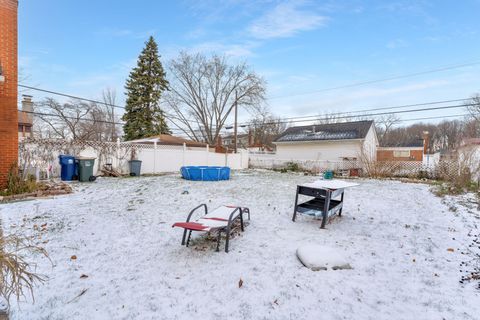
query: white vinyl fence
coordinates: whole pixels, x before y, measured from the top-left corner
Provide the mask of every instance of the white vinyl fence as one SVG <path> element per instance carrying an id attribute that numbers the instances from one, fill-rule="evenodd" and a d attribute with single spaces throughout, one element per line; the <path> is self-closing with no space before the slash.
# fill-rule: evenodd
<path id="1" fill-rule="evenodd" d="M 216 153 L 208 147 L 202 148 L 190 148 L 185 146 L 174 146 L 120 142 L 74 141 L 43 139 L 28 139 L 19 143 L 19 167 L 23 172 L 36 175 L 41 178 L 52 177 L 58 177 L 60 173 L 60 168 L 58 156 L 62 154 L 72 155 L 78 157 L 88 157 L 95 158 L 94 175 L 99 175 L 103 167 L 108 164 L 121 173 L 129 173 L 128 160 L 135 159 L 142 161 L 141 174 L 154 174 L 170 172 L 179 172 L 181 166 L 229 166 L 232 170 L 248 168 L 248 154 L 245 150 L 235 154 L 228 154 Z"/>

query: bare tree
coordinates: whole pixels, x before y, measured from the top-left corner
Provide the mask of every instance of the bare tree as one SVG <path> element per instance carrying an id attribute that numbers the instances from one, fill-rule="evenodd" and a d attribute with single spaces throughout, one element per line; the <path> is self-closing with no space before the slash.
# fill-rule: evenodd
<path id="1" fill-rule="evenodd" d="M 315 124 L 319 125 L 323 124 L 327 124 L 344 122 L 351 121 L 352 117 L 336 112 L 328 112 L 328 111 L 318 115 L 318 119 L 316 120 Z"/>
<path id="2" fill-rule="evenodd" d="M 226 57 L 215 55 L 210 57 L 200 54 L 191 55 L 183 51 L 178 58 L 172 61 L 169 66 L 170 76 L 169 81 L 171 90 L 164 96 L 169 112 L 169 118 L 173 124 L 186 134 L 190 138 L 197 141 L 204 141 L 214 145 L 227 119 L 236 105 L 240 108 L 247 108 L 259 105 L 265 100 L 265 81 L 255 73 L 244 63 L 233 65 L 229 64 Z"/>
<path id="3" fill-rule="evenodd" d="M 265 146 L 273 147 L 273 142 L 277 136 L 286 130 L 288 126 L 288 124 L 280 118 L 273 115 L 265 105 L 256 108 L 252 118 L 249 122 L 249 129 L 253 135 L 254 143 L 258 143 Z"/>
<path id="4" fill-rule="evenodd" d="M 480 121 L 480 94 L 475 94 L 467 103 L 467 108 L 472 118 L 477 121 Z"/>
<path id="5" fill-rule="evenodd" d="M 476 137 L 480 136 L 480 94 L 477 93 L 477 94 L 473 96 L 467 104 L 468 104 L 467 108 L 469 112 L 470 116 L 466 119 L 466 135 L 470 137 Z"/>
<path id="6" fill-rule="evenodd" d="M 463 137 L 464 123 L 459 120 L 455 120 L 449 121 L 445 120 L 445 121 L 440 122 L 437 126 L 436 136 L 435 137 L 439 144 L 441 149 L 445 149 L 450 150 L 456 148 L 460 143 Z"/>
<path id="7" fill-rule="evenodd" d="M 90 140 L 103 141 L 111 137 L 111 121 L 108 120 L 108 116 L 104 106 L 93 103 L 88 103 L 76 100 L 65 103 L 61 103 L 51 98 L 47 98 L 43 101 L 35 105 L 35 125 L 39 131 L 41 137 L 56 138 L 76 140 Z"/>
<path id="8" fill-rule="evenodd" d="M 115 141 L 119 136 L 116 123 L 115 125 L 116 120 L 115 113 L 116 97 L 116 93 L 115 89 L 108 88 L 104 90 L 103 89 L 102 95 L 103 101 L 105 105 L 106 116 L 106 120 L 110 122 L 109 126 L 110 128 L 110 132 L 109 141 Z"/>
<path id="9" fill-rule="evenodd" d="M 377 118 L 375 123 L 376 125 L 376 129 L 378 137 L 380 144 L 382 144 L 386 139 L 391 130 L 394 126 L 400 122 L 400 118 L 395 114 L 389 114 L 387 115 L 383 115 Z"/>

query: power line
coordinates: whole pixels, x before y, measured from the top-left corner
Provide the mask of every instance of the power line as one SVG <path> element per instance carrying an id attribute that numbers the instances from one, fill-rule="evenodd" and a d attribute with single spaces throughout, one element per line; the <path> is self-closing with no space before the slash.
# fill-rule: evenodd
<path id="1" fill-rule="evenodd" d="M 419 118 L 407 119 L 403 119 L 397 120 L 400 122 L 416 121 L 425 120 L 437 119 L 446 118 L 450 118 L 465 117 L 470 115 L 468 114 L 457 114 L 457 115 L 439 116 L 427 117 Z"/>
<path id="2" fill-rule="evenodd" d="M 384 115 L 408 113 L 429 111 L 438 110 L 442 110 L 460 108 L 464 108 L 470 106 L 474 106 L 477 104 L 465 104 L 461 105 L 453 105 L 437 107 L 425 108 L 406 110 L 391 112 L 384 112 L 369 114 L 365 114 L 355 115 L 358 116 L 371 117 Z M 295 123 L 302 122 L 306 122 L 324 120 L 330 120 L 329 117 L 318 117 L 310 119 L 292 120 L 286 119 L 287 121 L 279 121 L 262 123 L 265 124 L 289 123 L 291 122 Z M 83 120 L 87 121 L 100 122 L 125 125 L 125 122 L 117 122 L 89 119 L 84 118 L 80 119 L 72 117 L 65 116 L 64 118 L 77 120 L 81 121 Z M 55 114 L 42 113 L 31 111 L 26 111 L 18 110 L 22 112 L 40 115 L 47 116 L 51 116 L 62 117 L 61 115 Z M 339 116 L 335 119 L 343 119 L 352 117 L 356 117 L 351 115 L 344 116 Z"/>
<path id="3" fill-rule="evenodd" d="M 469 98 L 465 98 L 461 99 L 457 99 L 447 100 L 428 102 L 413 104 L 395 106 L 385 107 L 372 108 L 368 109 L 358 110 L 347 111 L 343 112 L 329 113 L 328 116 L 337 115 L 357 113 L 385 110 L 394 109 L 398 109 L 411 107 L 420 106 L 440 104 L 447 103 L 464 101 L 468 99 Z M 308 116 L 303 116 L 293 117 L 281 118 L 284 119 L 289 119 L 287 120 L 293 119 L 316 118 L 320 116 L 318 115 L 310 115 Z M 354 116 L 356 115 L 351 115 Z"/>
<path id="4" fill-rule="evenodd" d="M 421 103 L 405 105 L 373 108 L 353 111 L 332 113 L 328 115 L 335 115 L 337 119 L 343 119 L 352 117 L 365 116 L 365 117 L 372 116 L 426 111 L 446 109 L 459 108 L 474 105 L 472 104 L 467 104 L 452 106 L 448 106 L 429 108 L 406 110 L 395 112 L 386 112 L 370 114 L 359 114 L 355 115 L 354 113 L 358 113 L 403 108 L 447 103 L 463 101 L 467 100 L 468 98 L 462 99 L 454 99 Z M 62 96 L 74 99 L 111 106 L 116 108 L 125 109 L 123 106 L 113 105 L 100 101 L 49 90 L 39 88 L 25 85 L 18 84 L 19 87 L 43 92 Z M 321 117 L 317 115 L 311 115 L 309 116 L 304 116 L 283 118 L 279 121 L 264 123 L 265 125 L 283 123 L 294 123 L 312 121 L 330 120 L 328 117 Z M 81 119 L 65 116 L 63 118 L 81 121 L 88 121 L 100 123 L 105 123 L 117 125 L 124 125 L 126 122 L 119 122 L 102 120 L 88 119 L 83 118 Z M 52 116 L 62 118 L 62 116 L 55 114 L 43 113 L 18 110 L 26 113 L 30 113 L 45 116 Z M 452 67 L 448 67 L 435 70 L 435 72 L 464 66 L 480 64 L 480 61 L 474 63 L 459 65 Z M 178 132 L 185 133 L 185 131 L 181 129 L 173 129 L 169 129 Z M 249 125 L 249 123 L 240 123 L 239 126 L 244 127 Z M 425 119 L 434 119 L 432 118 L 419 118 L 419 120 Z M 433 72 L 434 70 L 430 70 L 429 72 Z M 225 127 L 229 127 L 227 124 Z"/>
<path id="5" fill-rule="evenodd" d="M 36 115 L 41 116 L 51 116 L 60 118 L 65 119 L 75 120 L 82 121 L 87 121 L 99 123 L 104 123 L 118 125 L 123 125 L 126 123 L 124 122 L 118 122 L 105 120 L 101 120 L 85 118 L 77 118 L 69 116 L 59 115 L 60 114 L 47 113 L 32 111 L 18 110 L 18 112 L 19 112 Z"/>
<path id="6" fill-rule="evenodd" d="M 126 122 L 118 122 L 112 121 L 91 119 L 81 118 L 77 118 L 69 116 L 63 116 L 56 114 L 39 112 L 31 111 L 17 110 L 24 113 L 36 115 L 41 116 L 51 116 L 61 118 L 74 120 L 81 121 L 85 121 L 97 123 L 101 123 L 117 125 L 121 125 L 123 126 Z M 430 120 L 444 118 L 456 118 L 461 117 L 468 116 L 468 114 L 455 114 L 457 115 L 436 116 L 430 117 L 426 117 L 407 119 L 400 119 L 399 122 L 417 121 L 424 120 Z M 406 110 L 409 112 L 420 112 L 425 110 Z M 178 132 L 184 133 L 184 131 L 180 129 L 169 129 L 171 130 L 175 130 Z M 295 123 L 300 122 L 307 121 L 305 120 L 299 120 L 295 121 L 290 121 Z M 328 118 L 318 118 L 317 120 L 328 120 Z M 276 124 L 280 122 L 269 123 L 272 124 Z M 374 114 L 370 114 L 369 116 L 374 116 Z M 460 107 L 459 105 L 455 107 Z M 312 119 L 308 121 L 313 121 Z M 269 124 L 268 122 L 264 124 Z"/>
<path id="7" fill-rule="evenodd" d="M 339 86 L 325 88 L 301 93 L 270 97 L 269 100 L 271 100 L 288 97 L 292 97 L 306 95 L 323 92 L 336 90 L 371 84 L 389 81 L 418 76 L 433 73 L 451 70 L 470 66 L 479 65 L 480 61 L 479 60 L 468 63 L 461 64 L 450 66 L 442 67 L 421 72 L 400 75 L 388 77 L 380 79 L 358 82 L 353 83 Z"/>
<path id="8" fill-rule="evenodd" d="M 99 104 L 110 106 L 116 108 L 125 109 L 125 107 L 123 106 L 114 105 L 109 103 L 91 99 L 81 97 L 68 94 L 55 91 L 48 90 L 30 86 L 19 84 L 18 85 L 18 86 L 24 88 L 52 94 L 66 97 L 78 100 L 86 101 Z"/>
<path id="9" fill-rule="evenodd" d="M 438 107 L 427 108 L 423 108 L 390 112 L 385 112 L 365 114 L 351 115 L 338 116 L 334 119 L 348 119 L 354 117 L 373 117 L 394 114 L 392 115 L 398 114 L 407 113 L 428 111 L 460 108 L 464 108 L 470 106 L 474 106 L 477 104 L 464 104 L 460 105 L 453 105 Z M 309 119 L 292 120 L 288 118 L 280 119 L 280 121 L 274 121 L 262 123 L 262 125 L 274 124 L 278 124 L 307 122 L 327 120 L 332 120 L 328 117 L 324 117 L 318 116 L 317 117 L 313 117 Z M 339 113 L 340 115 L 345 113 Z"/>
<path id="10" fill-rule="evenodd" d="M 48 113 L 33 111 L 17 110 L 17 111 L 29 114 L 48 117 L 55 117 L 59 118 L 66 119 L 81 121 L 85 121 L 97 123 L 101 123 L 117 125 L 122 125 L 122 126 L 126 124 L 125 122 L 119 122 L 113 121 L 103 120 L 84 118 L 78 118 L 70 116 L 66 116 L 52 113 Z M 183 132 L 183 131 L 176 129 L 170 129 L 171 131 L 174 130 L 178 132 Z"/>

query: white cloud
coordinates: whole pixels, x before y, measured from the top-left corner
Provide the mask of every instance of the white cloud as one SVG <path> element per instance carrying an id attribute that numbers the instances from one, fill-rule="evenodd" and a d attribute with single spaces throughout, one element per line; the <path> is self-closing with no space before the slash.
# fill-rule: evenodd
<path id="1" fill-rule="evenodd" d="M 290 37 L 300 32 L 305 31 L 312 30 L 322 26 L 328 21 L 327 17 L 318 14 L 314 12 L 299 8 L 300 4 L 296 2 L 290 2 L 288 3 L 282 3 L 278 5 L 271 11 L 266 14 L 255 21 L 249 26 L 248 30 L 251 35 L 256 38 L 263 39 Z"/>

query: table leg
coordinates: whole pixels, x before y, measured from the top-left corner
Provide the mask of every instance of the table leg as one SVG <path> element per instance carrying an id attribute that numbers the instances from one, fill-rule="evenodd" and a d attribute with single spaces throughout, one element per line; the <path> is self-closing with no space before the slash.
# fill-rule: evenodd
<path id="1" fill-rule="evenodd" d="M 339 211 L 339 216 L 341 216 L 343 208 L 344 196 L 344 191 L 343 191 L 341 196 L 341 200 L 340 201 L 341 207 Z"/>
<path id="2" fill-rule="evenodd" d="M 294 223 L 296 218 L 297 212 L 298 197 L 299 191 L 299 187 L 297 186 L 296 196 L 295 198 L 294 211 L 292 219 L 292 220 Z"/>
<path id="3" fill-rule="evenodd" d="M 323 215 L 321 226 L 322 229 L 325 228 L 325 227 L 328 217 L 329 206 L 331 197 L 331 192 L 329 189 L 326 194 L 325 203 L 323 212 L 322 216 Z"/>

